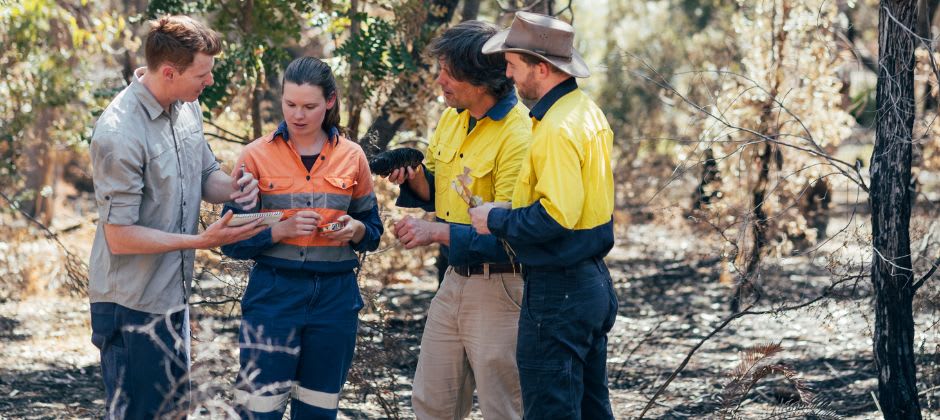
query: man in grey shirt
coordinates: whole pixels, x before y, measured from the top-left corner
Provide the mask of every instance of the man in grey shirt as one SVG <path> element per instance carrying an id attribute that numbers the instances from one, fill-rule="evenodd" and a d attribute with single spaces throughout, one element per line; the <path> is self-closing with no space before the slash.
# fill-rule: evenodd
<path id="1" fill-rule="evenodd" d="M 139 69 L 130 85 L 114 98 L 95 125 L 90 148 L 99 221 L 91 256 L 89 293 L 91 304 L 92 342 L 99 348 L 106 393 L 106 418 L 155 418 L 173 413 L 185 415 L 188 392 L 188 355 L 187 300 L 190 290 L 196 249 L 212 248 L 252 237 L 265 228 L 256 222 L 238 227 L 228 227 L 231 211 L 200 233 L 197 226 L 201 200 L 217 204 L 232 200 L 250 210 L 257 201 L 257 181 L 249 174 L 236 169 L 237 181 L 222 172 L 203 135 L 198 98 L 204 88 L 213 83 L 211 69 L 222 46 L 216 33 L 189 17 L 175 16 L 154 20 L 145 41 L 146 69 Z"/>

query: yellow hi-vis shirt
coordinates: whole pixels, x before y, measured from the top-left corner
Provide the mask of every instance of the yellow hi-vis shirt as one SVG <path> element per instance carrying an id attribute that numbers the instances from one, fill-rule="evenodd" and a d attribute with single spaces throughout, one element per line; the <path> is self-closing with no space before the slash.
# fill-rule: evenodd
<path id="1" fill-rule="evenodd" d="M 427 156 L 424 163 L 428 171 L 434 174 L 434 206 L 438 218 L 451 223 L 470 224 L 468 206 L 450 184 L 464 172 L 464 168 L 469 168 L 472 181 L 470 188 L 473 194 L 479 196 L 486 202 L 511 200 L 521 164 L 528 150 L 531 134 L 531 125 L 526 107 L 517 101 L 502 118 L 497 121 L 488 116 L 479 120 L 471 131 L 467 133 L 470 121 L 469 111 L 449 108 L 444 112 L 430 140 Z"/>
<path id="2" fill-rule="evenodd" d="M 438 218 L 450 224 L 450 247 L 445 247 L 450 265 L 463 265 L 509 261 L 502 246 L 492 235 L 479 235 L 471 228 L 467 204 L 452 186 L 452 182 L 468 168 L 472 182 L 470 186 L 471 192 L 487 202 L 511 200 L 520 167 L 527 154 L 532 135 L 528 109 L 518 101 L 514 90 L 499 100 L 471 129 L 471 117 L 469 111 L 449 108 L 443 113 L 431 138 L 424 163 L 426 175 L 431 186 L 431 202 L 420 201 L 406 185 L 402 185 L 401 194 L 396 204 L 403 207 L 420 207 L 430 211 L 435 211 Z"/>
<path id="3" fill-rule="evenodd" d="M 514 209 L 494 209 L 490 214 L 488 224 L 494 234 L 508 240 L 522 263 L 535 266 L 563 266 L 590 258 L 603 257 L 613 245 L 612 213 L 614 206 L 614 188 L 611 161 L 613 134 L 603 113 L 595 103 L 577 88 L 575 79 L 571 78 L 552 89 L 533 108 L 533 139 L 529 154 L 522 164 L 512 201 Z"/>

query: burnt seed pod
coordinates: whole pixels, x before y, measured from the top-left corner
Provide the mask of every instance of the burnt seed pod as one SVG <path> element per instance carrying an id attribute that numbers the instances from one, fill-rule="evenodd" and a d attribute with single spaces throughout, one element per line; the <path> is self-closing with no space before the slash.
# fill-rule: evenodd
<path id="1" fill-rule="evenodd" d="M 413 148 L 401 148 L 387 151 L 386 151 L 372 157 L 369 161 L 369 166 L 372 173 L 381 176 L 388 176 L 393 170 L 406 167 L 410 167 L 415 168 L 422 163 L 424 156 L 422 152 Z"/>

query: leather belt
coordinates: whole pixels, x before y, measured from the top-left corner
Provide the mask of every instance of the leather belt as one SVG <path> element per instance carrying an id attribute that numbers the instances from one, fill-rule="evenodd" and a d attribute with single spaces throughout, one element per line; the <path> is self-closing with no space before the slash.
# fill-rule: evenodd
<path id="1" fill-rule="evenodd" d="M 468 277 L 472 275 L 481 275 L 486 273 L 486 266 L 488 266 L 488 271 L 490 274 L 501 273 L 515 273 L 522 274 L 521 266 L 508 263 L 496 263 L 494 264 L 480 264 L 472 265 L 452 266 L 455 273 L 465 277 Z"/>

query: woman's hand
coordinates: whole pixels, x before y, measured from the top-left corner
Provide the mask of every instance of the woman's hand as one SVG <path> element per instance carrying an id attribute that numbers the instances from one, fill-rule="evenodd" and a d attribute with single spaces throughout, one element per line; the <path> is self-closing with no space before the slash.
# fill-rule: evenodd
<path id="1" fill-rule="evenodd" d="M 272 242 L 276 243 L 285 239 L 312 235 L 316 233 L 316 229 L 322 219 L 321 215 L 314 211 L 308 210 L 303 210 L 296 213 L 293 217 L 280 221 L 272 227 Z"/>
<path id="2" fill-rule="evenodd" d="M 336 241 L 358 243 L 363 239 L 365 232 L 365 225 L 361 222 L 348 215 L 339 216 L 336 221 L 345 225 L 341 229 L 337 231 L 321 233 L 320 236 L 326 238 Z"/>

